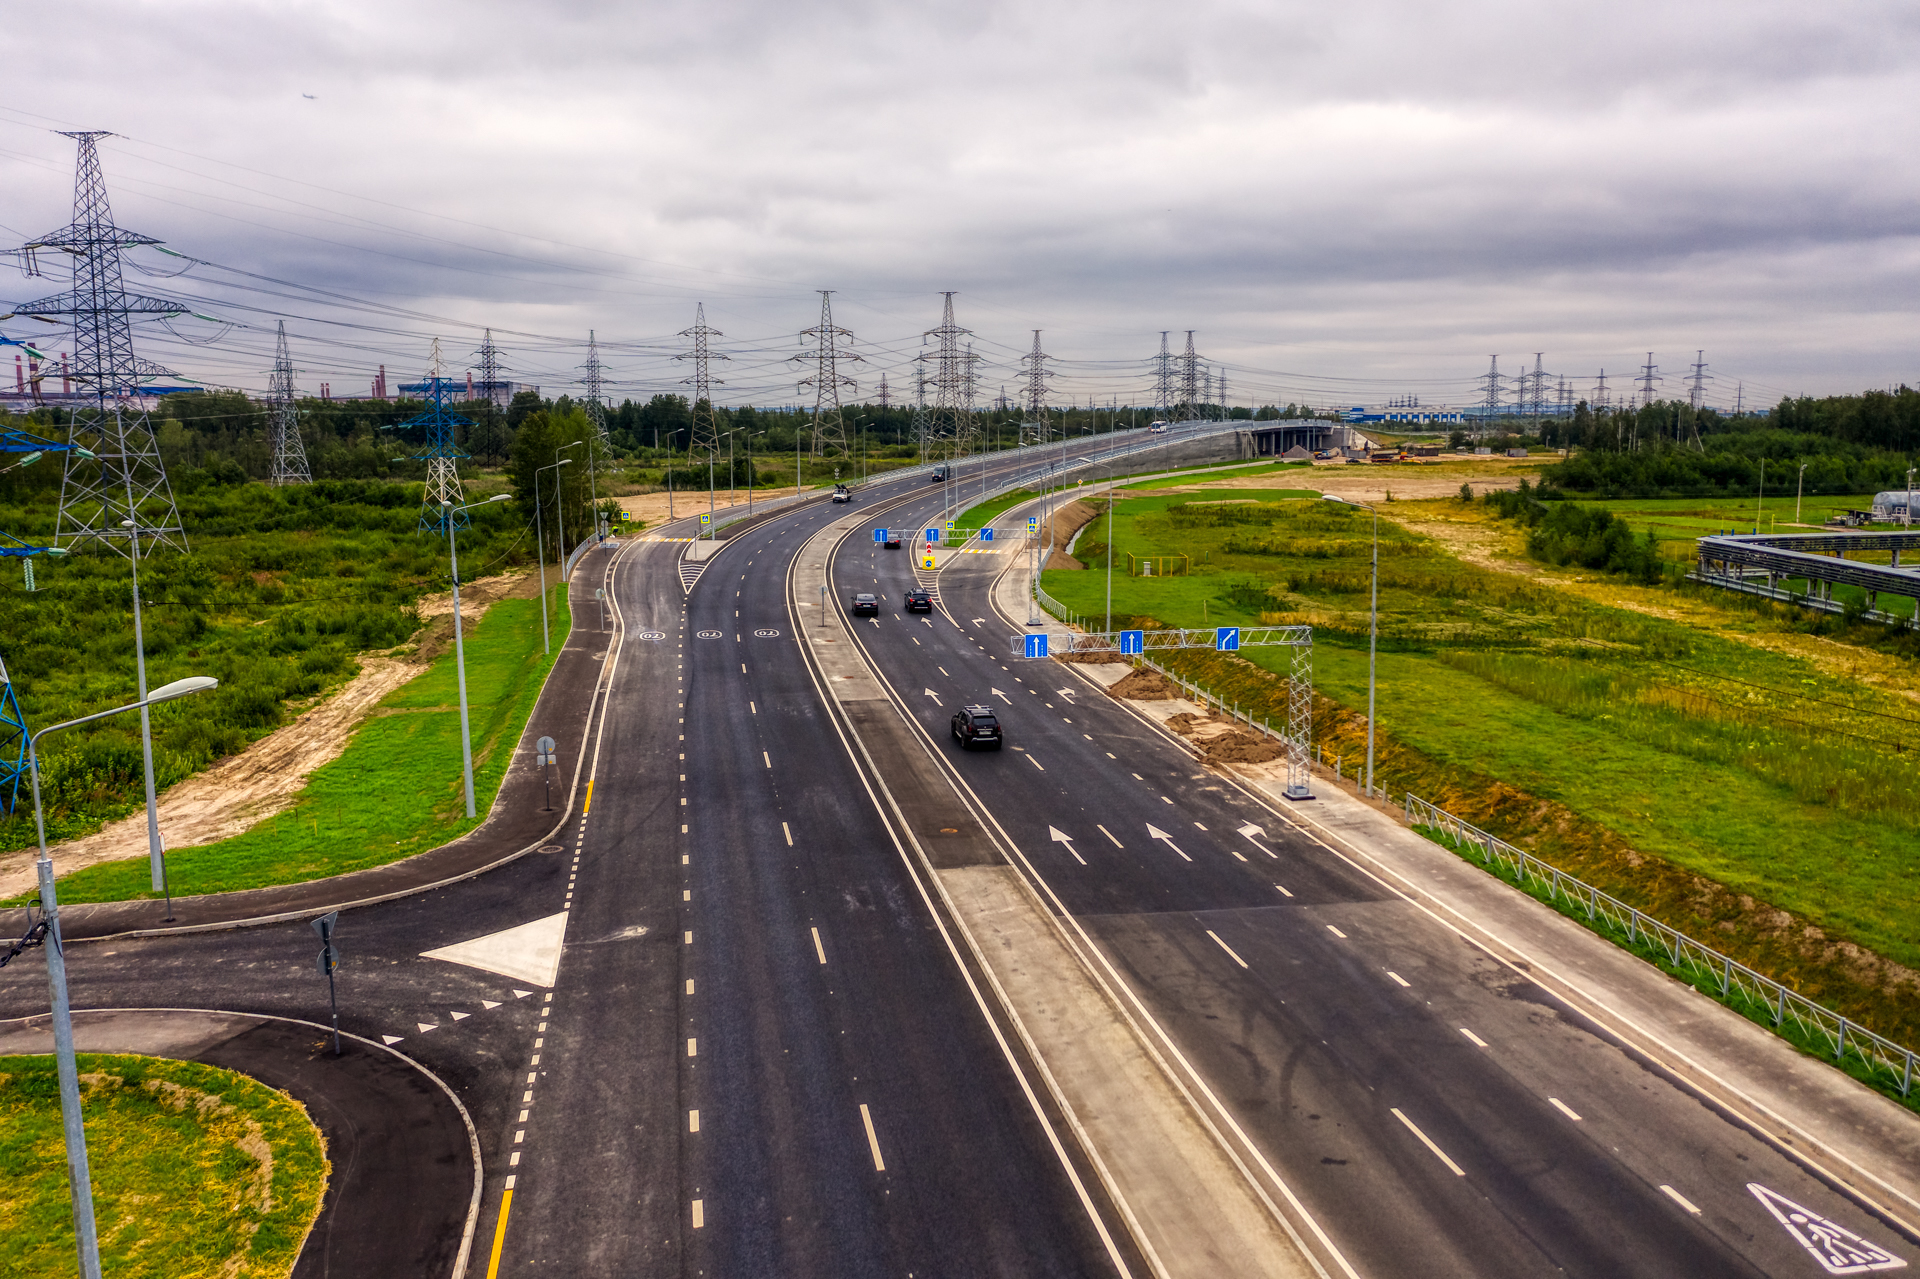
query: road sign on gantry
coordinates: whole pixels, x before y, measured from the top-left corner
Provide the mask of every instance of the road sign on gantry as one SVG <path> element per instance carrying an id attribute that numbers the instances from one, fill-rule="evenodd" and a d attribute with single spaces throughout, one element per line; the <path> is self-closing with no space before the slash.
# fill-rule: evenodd
<path id="1" fill-rule="evenodd" d="M 1045 658 L 1049 656 L 1049 637 L 1044 633 L 1030 634 L 1025 636 L 1025 657 L 1030 658 Z"/>
<path id="2" fill-rule="evenodd" d="M 1216 651 L 1237 651 L 1240 646 L 1240 627 L 1216 627 Z"/>
<path id="3" fill-rule="evenodd" d="M 924 530 L 923 540 L 930 544 L 941 541 L 941 531 L 937 528 L 929 527 Z"/>
<path id="4" fill-rule="evenodd" d="M 979 539 L 983 542 L 989 542 L 994 540 L 995 531 L 990 527 L 983 527 L 979 532 Z"/>
<path id="5" fill-rule="evenodd" d="M 875 543 L 883 543 L 888 540 L 888 530 L 881 528 L 876 528 L 873 530 L 874 536 Z"/>
<path id="6" fill-rule="evenodd" d="M 1144 653 L 1144 630 L 1124 630 L 1119 633 L 1120 652 L 1124 655 L 1139 655 Z"/>

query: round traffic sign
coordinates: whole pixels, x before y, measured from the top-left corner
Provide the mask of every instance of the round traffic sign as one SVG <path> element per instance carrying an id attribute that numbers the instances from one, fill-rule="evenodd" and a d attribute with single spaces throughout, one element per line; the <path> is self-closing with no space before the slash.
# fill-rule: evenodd
<path id="1" fill-rule="evenodd" d="M 556 750 L 555 740 L 549 736 L 542 736 L 537 740 L 536 750 L 543 754 L 551 754 Z"/>

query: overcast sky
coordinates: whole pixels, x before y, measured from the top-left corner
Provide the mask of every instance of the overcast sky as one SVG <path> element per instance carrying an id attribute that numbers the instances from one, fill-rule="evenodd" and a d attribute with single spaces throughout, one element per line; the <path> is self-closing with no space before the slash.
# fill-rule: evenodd
<path id="1" fill-rule="evenodd" d="M 17 243 L 69 218 L 74 145 L 53 129 L 98 128 L 117 221 L 194 257 L 301 289 L 201 266 L 166 281 L 129 271 L 129 287 L 182 297 L 236 329 L 190 319 L 139 331 L 140 350 L 196 380 L 262 387 L 276 318 L 287 318 L 303 390 L 364 391 L 377 363 L 411 381 L 436 334 L 459 372 L 491 324 L 517 377 L 562 390 L 597 332 L 619 398 L 669 388 L 687 369 L 668 360 L 700 301 L 730 352 L 721 402 L 792 403 L 797 331 L 818 321 L 818 289 L 835 289 L 835 321 L 855 334 L 862 399 L 885 373 L 898 391 L 948 289 L 983 355 L 986 394 L 1012 384 L 1034 328 L 1059 362 L 1055 399 L 1151 402 L 1148 362 L 1164 328 L 1225 370 L 1233 402 L 1470 401 L 1493 352 L 1506 372 L 1543 350 L 1548 372 L 1622 386 L 1653 351 L 1670 394 L 1703 348 L 1717 403 L 1892 385 L 1913 377 L 1920 256 L 1913 148 L 1920 6 L 1888 2 L 1507 3 L 1503 0 L 1222 3 L 774 3 L 752 0 L 644 4 L 64 2 L 57 29 L 16 32 L 0 114 L 0 228 Z M 59 284 L 9 273 L 4 296 L 22 302 Z"/>

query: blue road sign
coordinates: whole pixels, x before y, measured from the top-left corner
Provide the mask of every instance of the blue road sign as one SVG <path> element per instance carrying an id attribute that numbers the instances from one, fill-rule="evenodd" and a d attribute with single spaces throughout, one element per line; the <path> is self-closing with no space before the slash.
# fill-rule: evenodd
<path id="1" fill-rule="evenodd" d="M 874 541 L 877 543 L 884 543 L 888 538 L 888 530 L 881 528 L 877 528 L 873 530 L 874 534 Z"/>
<path id="2" fill-rule="evenodd" d="M 1240 627 L 1216 627 L 1216 651 L 1237 651 L 1240 646 Z"/>
<path id="3" fill-rule="evenodd" d="M 942 536 L 941 531 L 937 528 L 929 527 L 924 530 L 924 540 L 929 543 L 934 543 L 942 540 Z"/>
<path id="4" fill-rule="evenodd" d="M 1025 635 L 1025 657 L 1030 658 L 1045 658 L 1049 656 L 1048 636 L 1042 633 Z"/>
<path id="5" fill-rule="evenodd" d="M 984 527 L 979 532 L 979 539 L 983 542 L 989 542 L 994 540 L 994 530 L 990 527 Z"/>
<path id="6" fill-rule="evenodd" d="M 1144 652 L 1144 630 L 1126 630 L 1119 633 L 1120 650 L 1123 655 L 1138 655 Z"/>

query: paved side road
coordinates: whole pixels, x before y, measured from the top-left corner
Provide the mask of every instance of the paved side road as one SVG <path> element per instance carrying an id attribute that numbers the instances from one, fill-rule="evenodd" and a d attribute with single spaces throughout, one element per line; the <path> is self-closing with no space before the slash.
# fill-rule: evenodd
<path id="1" fill-rule="evenodd" d="M 310 1022 L 206 1010 L 122 1010 L 75 1012 L 76 1047 L 83 1052 L 133 1053 L 192 1060 L 244 1073 L 301 1101 L 324 1136 L 332 1171 L 321 1210 L 296 1263 L 292 1279 L 323 1279 L 330 1276 L 446 1276 L 461 1274 L 467 1260 L 478 1202 L 478 1147 L 466 1113 L 440 1080 L 403 1055 L 345 1035 L 342 1056 L 334 1058 L 327 1030 Z M 52 1039 L 47 1017 L 0 1022 L 0 1055 L 51 1052 Z"/>

